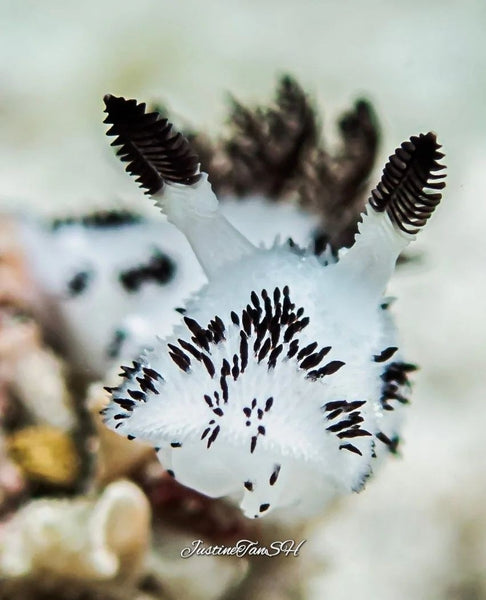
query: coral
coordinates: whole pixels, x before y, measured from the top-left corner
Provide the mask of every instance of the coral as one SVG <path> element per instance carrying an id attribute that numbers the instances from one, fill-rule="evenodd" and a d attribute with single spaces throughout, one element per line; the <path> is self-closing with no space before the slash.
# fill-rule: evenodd
<path id="1" fill-rule="evenodd" d="M 108 580 L 116 577 L 123 580 L 131 580 L 139 576 L 150 541 L 150 511 L 147 499 L 141 490 L 131 482 L 121 480 L 109 485 L 97 499 L 79 498 L 72 500 L 50 500 L 44 499 L 32 501 L 16 513 L 2 528 L 0 542 L 0 575 L 7 577 L 32 576 L 37 573 L 55 575 L 67 578 L 94 580 Z"/>
<path id="2" fill-rule="evenodd" d="M 26 427 L 11 434 L 6 439 L 8 449 L 10 454 L 28 479 L 58 486 L 68 487 L 74 484 L 79 475 L 79 458 L 76 447 L 71 437 L 63 431 L 51 426 L 41 425 Z"/>
<path id="3" fill-rule="evenodd" d="M 44 342 L 42 329 L 35 317 L 43 304 L 41 292 L 35 286 L 29 274 L 18 235 L 18 229 L 7 216 L 0 217 L 0 386 L 4 386 L 7 395 L 14 394 L 34 420 L 67 430 L 73 428 L 75 421 L 72 402 L 65 379 L 64 364 Z"/>
<path id="4" fill-rule="evenodd" d="M 10 511 L 14 506 L 25 490 L 25 482 L 24 477 L 20 469 L 10 458 L 7 453 L 5 446 L 5 442 L 3 438 L 3 433 L 0 436 L 0 514 Z"/>
<path id="5" fill-rule="evenodd" d="M 145 465 L 156 460 L 155 453 L 152 447 L 134 440 L 130 441 L 122 438 L 106 428 L 102 422 L 100 412 L 108 404 L 109 396 L 100 383 L 95 383 L 90 386 L 86 402 L 87 408 L 94 422 L 96 433 L 96 454 L 95 479 L 97 483 L 102 485 L 122 477 L 127 477 L 137 472 Z"/>
<path id="6" fill-rule="evenodd" d="M 16 578 L 0 581 L 0 600 L 106 600 L 173 600 L 161 590 L 157 590 L 156 594 L 144 591 L 135 586 L 129 585 L 120 586 L 114 583 L 97 582 L 93 581 L 89 582 L 60 577 L 46 577 L 32 576 L 34 577 Z"/>

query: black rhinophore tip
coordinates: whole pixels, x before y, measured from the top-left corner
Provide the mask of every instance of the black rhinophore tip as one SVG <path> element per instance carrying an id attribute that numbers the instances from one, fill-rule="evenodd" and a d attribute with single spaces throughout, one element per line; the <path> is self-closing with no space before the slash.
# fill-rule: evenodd
<path id="1" fill-rule="evenodd" d="M 104 122 L 113 125 L 107 132 L 107 136 L 117 136 L 111 145 L 120 147 L 116 153 L 123 162 L 127 163 L 126 171 L 135 177 L 137 181 L 147 194 L 153 195 L 163 187 L 164 182 L 173 182 L 189 185 L 195 183 L 200 177 L 198 166 L 199 160 L 196 154 L 191 150 L 188 140 L 180 133 L 175 131 L 171 123 L 156 112 L 147 113 L 145 103 L 138 104 L 136 100 L 106 95 L 104 99 L 107 116 Z"/>
<path id="2" fill-rule="evenodd" d="M 423 227 L 441 200 L 442 194 L 438 191 L 445 187 L 445 173 L 437 173 L 446 168 L 438 162 L 444 156 L 439 150 L 440 146 L 437 142 L 435 134 L 430 132 L 412 137 L 401 145 L 390 158 L 384 169 L 381 180 L 376 188 L 372 192 L 369 201 L 372 207 L 379 212 L 386 211 L 393 223 L 404 232 L 410 234 L 415 234 Z"/>

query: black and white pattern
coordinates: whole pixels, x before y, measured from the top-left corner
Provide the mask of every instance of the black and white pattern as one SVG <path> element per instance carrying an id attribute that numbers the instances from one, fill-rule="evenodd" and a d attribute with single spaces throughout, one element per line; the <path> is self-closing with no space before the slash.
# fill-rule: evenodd
<path id="1" fill-rule="evenodd" d="M 303 389 L 309 390 L 299 402 L 309 402 L 306 411 L 312 408 L 319 435 L 331 442 L 338 453 L 343 453 L 356 462 L 358 457 L 367 456 L 365 471 L 352 481 L 352 489 L 360 489 L 371 468 L 369 461 L 373 455 L 374 440 L 366 400 L 336 400 L 324 403 L 316 402 L 316 398 L 325 397 L 329 381 L 346 366 L 344 361 L 327 358 L 332 352 L 332 346 L 321 346 L 316 342 L 303 341 L 302 335 L 313 326 L 303 309 L 294 303 L 288 286 L 276 287 L 270 294 L 265 290 L 251 292 L 248 303 L 239 313 L 232 311 L 226 320 L 217 315 L 204 326 L 191 317 L 183 316 L 185 334 L 165 345 L 165 368 L 154 368 L 150 353 L 122 370 L 123 384 L 106 390 L 113 396 L 113 403 L 103 412 L 107 424 L 131 439 L 139 438 L 166 449 L 159 452 L 175 477 L 188 484 L 186 463 L 179 468 L 174 463 L 174 456 L 183 456 L 187 444 L 191 456 L 196 446 L 201 457 L 208 451 L 210 461 L 225 455 L 233 439 L 240 438 L 242 456 L 258 460 L 257 471 L 244 467 L 236 486 L 247 496 L 245 513 L 254 518 L 279 503 L 276 493 L 281 472 L 286 475 L 282 480 L 287 486 L 293 470 L 282 457 L 267 457 L 269 446 L 282 443 L 278 413 L 286 402 L 285 389 L 279 389 L 279 380 L 286 373 L 299 380 Z M 276 396 L 258 393 L 259 386 L 254 384 L 255 396 L 244 399 L 249 378 L 253 382 L 264 375 L 275 380 Z M 176 407 L 180 399 L 173 393 L 174 388 L 198 396 L 190 400 L 194 410 L 181 414 Z M 171 413 L 177 413 L 178 427 L 172 429 L 169 415 L 165 423 L 164 413 L 169 404 Z M 204 492 L 214 495 L 209 479 Z M 286 407 L 285 411 L 299 409 L 298 405 Z M 387 356 L 392 353 L 386 348 L 381 356 Z M 377 432 L 376 439 L 384 439 L 384 434 Z"/>
<path id="2" fill-rule="evenodd" d="M 412 137 L 401 145 L 390 158 L 383 171 L 382 178 L 377 187 L 371 193 L 370 204 L 377 211 L 386 211 L 394 224 L 405 233 L 415 234 L 425 225 L 441 199 L 441 191 L 445 186 L 445 174 L 440 172 L 446 168 L 438 162 L 444 156 L 439 150 L 435 134 L 429 133 Z"/>
<path id="3" fill-rule="evenodd" d="M 107 116 L 104 122 L 112 125 L 107 134 L 116 137 L 111 145 L 120 147 L 117 153 L 121 160 L 128 163 L 126 169 L 130 174 L 136 176 L 140 186 L 149 194 L 153 194 L 160 190 L 164 181 L 191 184 L 199 180 L 198 167 L 198 158 L 191 150 L 187 141 L 181 133 L 175 132 L 167 119 L 161 118 L 157 112 L 145 113 L 145 103 L 139 104 L 134 100 L 127 100 L 107 94 L 104 99 Z"/>
<path id="4" fill-rule="evenodd" d="M 157 116 L 144 114 L 144 105 L 117 98 L 117 111 L 108 111 L 113 134 L 123 130 L 122 156 L 147 192 L 156 193 L 156 202 L 168 219 L 183 232 L 208 276 L 208 284 L 181 308 L 180 323 L 171 334 L 123 371 L 124 382 L 109 391 L 113 398 L 104 412 L 106 424 L 121 434 L 154 444 L 163 463 L 180 482 L 212 497 L 228 495 L 239 496 L 241 508 L 247 517 L 255 518 L 281 507 L 311 515 L 339 494 L 360 490 L 384 452 L 397 453 L 401 409 L 408 401 L 408 373 L 414 368 L 400 358 L 395 332 L 383 293 L 399 255 L 425 223 L 439 202 L 443 176 L 435 134 L 416 135 L 399 147 L 385 168 L 381 181 L 372 194 L 353 247 L 331 259 L 287 242 L 267 249 L 255 247 L 226 220 L 204 172 L 197 180 L 186 179 L 189 161 L 174 159 L 172 138 L 159 136 L 151 154 L 133 153 L 145 135 L 145 122 L 149 138 Z M 126 128 L 125 109 L 138 115 Z M 186 140 L 180 144 L 182 156 L 189 152 Z M 154 184 L 151 178 L 154 171 L 161 180 Z"/>

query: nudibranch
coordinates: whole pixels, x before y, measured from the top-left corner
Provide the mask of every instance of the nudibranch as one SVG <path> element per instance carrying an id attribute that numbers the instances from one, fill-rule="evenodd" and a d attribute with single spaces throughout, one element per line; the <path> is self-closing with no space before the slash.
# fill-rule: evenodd
<path id="1" fill-rule="evenodd" d="M 46 328 L 66 355 L 74 368 L 89 377 L 104 377 L 115 361 L 129 360 L 154 343 L 156 331 L 160 335 L 169 334 L 181 315 L 177 311 L 188 296 L 205 284 L 206 278 L 185 237 L 162 217 L 150 220 L 130 211 L 97 211 L 79 218 L 68 217 L 50 221 L 22 218 L 17 221 L 29 271 L 42 295 L 44 310 L 41 316 Z M 318 223 L 316 217 L 288 203 L 271 204 L 259 195 L 241 201 L 225 196 L 223 211 L 228 220 L 240 223 L 243 231 L 256 244 L 271 243 L 277 235 L 289 234 L 297 244 L 311 245 Z M 270 218 L 270 225 L 264 232 L 263 225 Z"/>
<path id="2" fill-rule="evenodd" d="M 154 349 L 143 353 L 131 366 L 122 366 L 122 384 L 110 389 L 111 401 L 103 412 L 106 425 L 121 435 L 153 444 L 164 467 L 181 483 L 211 497 L 232 496 L 248 518 L 256 518 L 286 507 L 302 515 L 315 514 L 338 495 L 360 490 L 380 457 L 397 449 L 402 407 L 409 401 L 408 373 L 416 367 L 402 360 L 384 290 L 400 254 L 424 225 L 438 204 L 445 184 L 440 148 L 433 133 L 420 134 L 403 143 L 390 158 L 368 202 L 353 246 L 336 257 L 326 252 L 320 256 L 289 243 L 277 243 L 268 248 L 256 247 L 228 222 L 189 142 L 158 114 L 147 112 L 144 103 L 108 95 L 105 99 L 109 136 L 116 136 L 113 142 L 125 167 L 166 216 L 186 237 L 209 281 L 187 301 L 172 334 L 158 340 Z"/>

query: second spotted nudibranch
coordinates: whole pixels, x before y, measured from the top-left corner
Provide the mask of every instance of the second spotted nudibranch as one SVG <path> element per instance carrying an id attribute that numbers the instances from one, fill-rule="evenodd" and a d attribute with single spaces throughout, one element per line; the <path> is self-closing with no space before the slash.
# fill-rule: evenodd
<path id="1" fill-rule="evenodd" d="M 230 496 L 238 500 L 246 517 L 255 518 L 286 507 L 304 516 L 316 513 L 337 496 L 361 489 L 381 454 L 396 451 L 402 406 L 409 401 L 408 373 L 415 368 L 402 360 L 384 292 L 399 255 L 425 224 L 439 202 L 444 184 L 439 148 L 434 133 L 421 134 L 403 143 L 385 166 L 381 180 L 371 194 L 353 246 L 334 260 L 285 244 L 258 249 L 223 217 L 209 182 L 187 140 L 156 113 L 147 113 L 143 103 L 106 95 L 106 123 L 127 169 L 172 223 L 186 236 L 209 281 L 189 300 L 173 332 L 123 371 L 123 382 L 110 390 L 112 398 L 104 413 L 105 424 L 121 435 L 145 441 L 156 447 L 161 462 L 179 482 L 211 497 Z"/>

